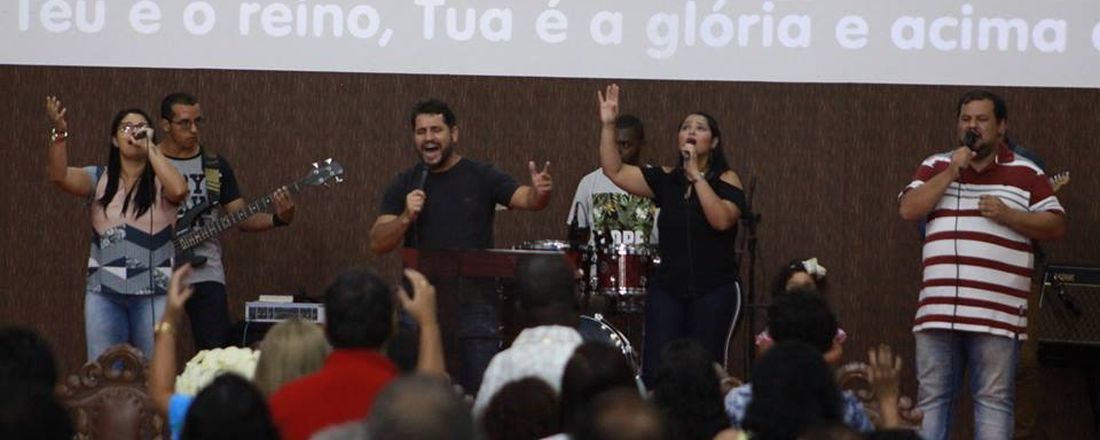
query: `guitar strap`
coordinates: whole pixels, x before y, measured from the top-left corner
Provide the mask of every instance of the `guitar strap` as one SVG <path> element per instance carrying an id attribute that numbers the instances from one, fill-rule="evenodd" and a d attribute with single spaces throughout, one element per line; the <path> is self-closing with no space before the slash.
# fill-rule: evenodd
<path id="1" fill-rule="evenodd" d="M 220 197 L 221 178 L 220 167 L 220 159 L 215 152 L 200 145 L 203 167 L 207 189 L 207 195 L 209 206 L 212 207 L 219 205 Z"/>

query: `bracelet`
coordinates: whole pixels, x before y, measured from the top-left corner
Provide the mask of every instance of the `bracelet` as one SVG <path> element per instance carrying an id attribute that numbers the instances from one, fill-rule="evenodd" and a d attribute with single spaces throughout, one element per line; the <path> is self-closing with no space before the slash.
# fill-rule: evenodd
<path id="1" fill-rule="evenodd" d="M 57 129 L 56 127 L 50 129 L 49 134 L 51 143 L 57 143 L 55 142 L 63 141 L 67 139 L 69 135 L 68 131 L 64 129 Z"/>
<path id="2" fill-rule="evenodd" d="M 157 335 L 164 333 L 170 334 L 174 334 L 175 331 L 173 326 L 170 322 L 162 320 L 154 328 L 154 334 Z"/>
<path id="3" fill-rule="evenodd" d="M 281 227 L 289 225 L 289 223 L 285 221 L 276 213 L 272 215 L 273 227 Z"/>

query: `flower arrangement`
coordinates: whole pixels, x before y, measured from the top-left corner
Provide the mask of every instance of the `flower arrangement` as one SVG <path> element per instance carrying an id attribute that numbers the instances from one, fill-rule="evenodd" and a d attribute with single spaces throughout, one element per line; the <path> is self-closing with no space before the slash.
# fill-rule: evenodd
<path id="1" fill-rule="evenodd" d="M 200 351 L 192 359 L 188 361 L 183 373 L 176 377 L 175 392 L 187 395 L 195 395 L 204 387 L 213 381 L 215 377 L 224 372 L 231 372 L 252 379 L 260 353 L 249 348 L 228 347 Z"/>

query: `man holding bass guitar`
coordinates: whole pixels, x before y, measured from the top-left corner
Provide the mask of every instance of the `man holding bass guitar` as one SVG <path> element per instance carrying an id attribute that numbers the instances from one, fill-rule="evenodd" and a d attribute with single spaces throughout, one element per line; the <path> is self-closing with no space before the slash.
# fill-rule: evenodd
<path id="1" fill-rule="evenodd" d="M 158 147 L 189 183 L 190 197 L 181 204 L 177 232 L 196 226 L 200 227 L 216 216 L 219 207 L 232 214 L 246 208 L 246 201 L 241 197 L 234 173 L 226 159 L 203 148 L 199 143 L 199 132 L 204 120 L 197 98 L 185 93 L 173 93 L 163 99 L 160 106 L 161 117 L 159 127 L 165 137 Z M 185 305 L 190 320 L 197 350 L 221 347 L 227 345 L 230 324 L 220 242 L 215 238 L 210 238 L 193 249 L 194 255 L 207 260 L 190 277 L 195 292 Z M 294 220 L 295 206 L 286 188 L 281 188 L 273 194 L 276 213 L 256 213 L 238 224 L 238 229 L 247 232 L 258 232 L 289 224 Z"/>

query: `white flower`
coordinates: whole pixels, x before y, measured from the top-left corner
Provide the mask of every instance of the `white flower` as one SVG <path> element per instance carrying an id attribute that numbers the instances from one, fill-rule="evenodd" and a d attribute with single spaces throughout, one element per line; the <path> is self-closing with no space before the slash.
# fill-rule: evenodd
<path id="1" fill-rule="evenodd" d="M 224 372 L 232 372 L 240 375 L 248 379 L 252 379 L 260 353 L 249 348 L 228 347 L 201 351 L 188 361 L 183 373 L 177 377 L 175 388 L 177 393 L 195 396 L 200 390 L 213 381 L 215 377 Z"/>

